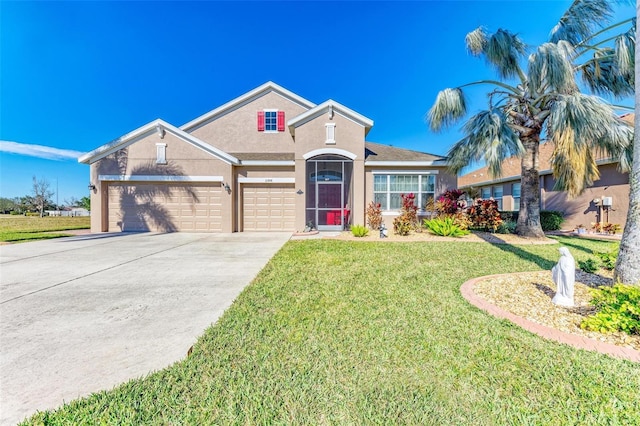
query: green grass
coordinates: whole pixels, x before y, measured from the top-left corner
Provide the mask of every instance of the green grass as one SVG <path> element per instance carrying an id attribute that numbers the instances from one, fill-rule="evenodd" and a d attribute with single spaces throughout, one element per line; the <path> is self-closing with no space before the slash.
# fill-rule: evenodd
<path id="1" fill-rule="evenodd" d="M 468 304 L 460 295 L 460 284 L 472 277 L 496 273 L 550 269 L 558 259 L 558 245 L 504 246 L 466 242 L 394 243 L 315 240 L 289 242 L 268 264 L 215 325 L 205 331 L 190 357 L 154 374 L 68 404 L 55 411 L 36 414 L 28 424 L 345 424 L 494 425 L 640 424 L 640 365 L 544 340 L 504 320 L 497 319 Z M 559 237 L 578 260 L 611 248 L 611 243 Z"/>
<path id="2" fill-rule="evenodd" d="M 60 231 L 90 228 L 90 217 L 44 217 L 0 215 L 0 242 L 13 242 L 33 240 L 37 240 L 62 237 L 70 235 L 63 233 L 51 233 L 56 231 Z"/>

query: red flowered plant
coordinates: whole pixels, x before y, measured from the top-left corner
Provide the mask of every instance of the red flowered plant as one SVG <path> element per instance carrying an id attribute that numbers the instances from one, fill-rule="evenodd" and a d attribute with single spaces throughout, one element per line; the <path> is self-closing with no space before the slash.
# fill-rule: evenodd
<path id="1" fill-rule="evenodd" d="M 415 194 L 412 193 L 408 194 L 401 194 L 402 202 L 402 206 L 400 216 L 396 217 L 393 223 L 394 227 L 394 231 L 396 234 L 406 236 L 413 230 L 418 229 L 417 207 L 415 203 Z"/>
<path id="2" fill-rule="evenodd" d="M 367 222 L 370 229 L 375 230 L 379 230 L 383 222 L 381 208 L 381 203 L 374 203 L 373 201 L 369 203 L 366 210 Z"/>
<path id="3" fill-rule="evenodd" d="M 472 227 L 482 230 L 493 232 L 495 232 L 502 223 L 497 201 L 493 199 L 484 200 L 482 199 L 477 199 L 474 204 L 467 209 L 467 213 L 472 223 Z"/>

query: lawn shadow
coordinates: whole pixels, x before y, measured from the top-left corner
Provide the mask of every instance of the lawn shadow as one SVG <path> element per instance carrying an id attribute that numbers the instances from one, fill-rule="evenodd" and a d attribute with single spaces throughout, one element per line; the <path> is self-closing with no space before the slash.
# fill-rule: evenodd
<path id="1" fill-rule="evenodd" d="M 534 283 L 534 286 L 540 291 L 546 295 L 552 300 L 555 295 L 556 291 L 554 290 L 550 287 L 546 285 L 539 283 Z"/>
<path id="2" fill-rule="evenodd" d="M 491 244 L 495 247 L 503 251 L 514 254 L 522 259 L 530 261 L 534 263 L 544 270 L 549 270 L 557 263 L 527 251 L 520 247 L 513 245 L 502 239 L 495 234 L 485 233 L 475 233 L 478 237 Z"/>
<path id="3" fill-rule="evenodd" d="M 594 254 L 594 251 L 588 248 L 579 245 L 573 244 L 565 241 L 561 244 L 565 246 L 571 247 L 577 250 L 582 251 L 588 254 Z M 567 238 L 572 238 L 570 237 L 564 237 Z"/>

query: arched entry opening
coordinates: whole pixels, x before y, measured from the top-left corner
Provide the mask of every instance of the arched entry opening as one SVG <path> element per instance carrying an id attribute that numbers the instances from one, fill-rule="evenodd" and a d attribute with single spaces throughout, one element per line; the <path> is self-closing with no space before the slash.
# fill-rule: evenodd
<path id="1" fill-rule="evenodd" d="M 350 221 L 352 200 L 352 191 L 353 161 L 348 158 L 333 154 L 323 154 L 307 160 L 306 167 L 306 224 L 311 225 L 321 231 L 340 231 L 346 229 Z"/>

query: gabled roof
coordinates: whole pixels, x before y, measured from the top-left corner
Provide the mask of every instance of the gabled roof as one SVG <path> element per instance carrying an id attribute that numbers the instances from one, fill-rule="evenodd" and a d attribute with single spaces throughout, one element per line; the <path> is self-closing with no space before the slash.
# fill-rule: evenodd
<path id="1" fill-rule="evenodd" d="M 365 135 L 369 132 L 373 125 L 373 120 L 370 119 L 356 112 L 333 100 L 329 99 L 321 104 L 316 106 L 301 114 L 287 121 L 287 125 L 293 135 L 295 128 L 316 118 L 323 114 L 327 114 L 331 115 L 335 113 L 340 115 L 364 127 L 365 129 Z"/>
<path id="2" fill-rule="evenodd" d="M 183 140 L 229 164 L 239 164 L 238 159 L 227 153 L 218 149 L 190 134 L 160 119 L 155 120 L 96 149 L 79 157 L 78 162 L 86 164 L 91 164 L 148 136 L 154 133 L 168 132 Z"/>
<path id="3" fill-rule="evenodd" d="M 202 115 L 195 119 L 181 126 L 180 129 L 190 132 L 251 102 L 269 93 L 274 92 L 283 97 L 307 109 L 315 107 L 316 104 L 309 101 L 273 82 L 270 81 L 234 99 L 211 111 Z"/>
<path id="4" fill-rule="evenodd" d="M 428 165 L 438 165 L 447 166 L 447 158 L 442 156 L 385 145 L 371 142 L 365 142 L 365 159 L 367 164 L 382 165 L 385 163 L 391 164 L 397 162 L 407 163 L 407 165 L 417 165 L 416 163 Z"/>

